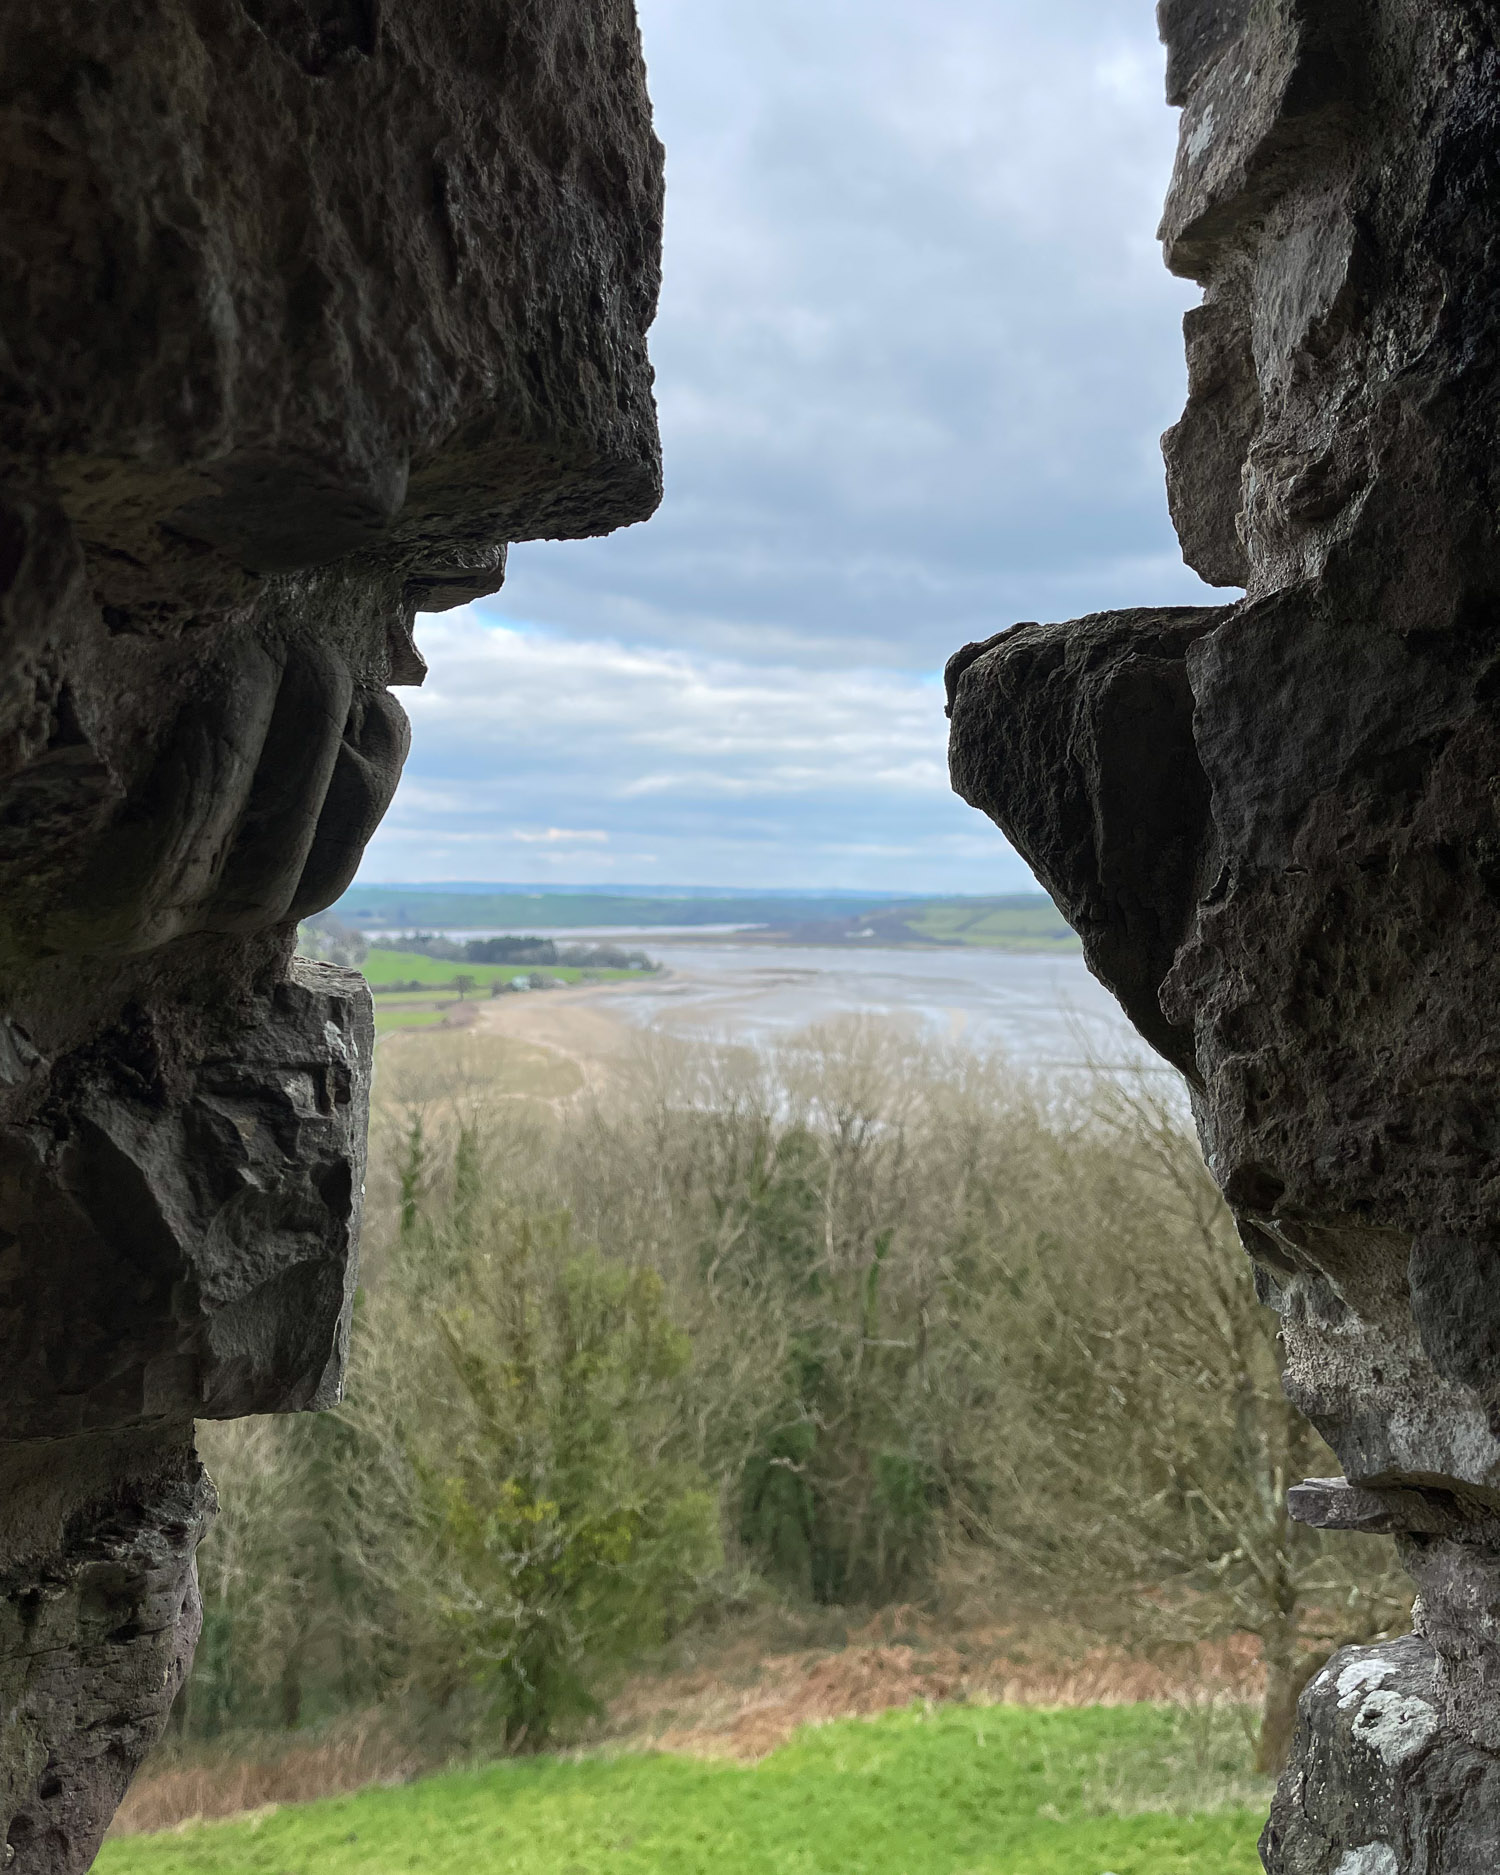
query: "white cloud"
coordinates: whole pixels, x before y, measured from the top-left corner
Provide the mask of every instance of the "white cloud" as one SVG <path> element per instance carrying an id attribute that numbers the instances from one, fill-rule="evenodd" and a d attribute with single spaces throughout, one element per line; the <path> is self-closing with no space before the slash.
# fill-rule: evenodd
<path id="1" fill-rule="evenodd" d="M 509 837 L 522 844 L 607 844 L 610 839 L 609 833 L 599 830 L 581 830 L 549 828 L 541 831 L 514 830 Z"/>
<path id="2" fill-rule="evenodd" d="M 642 0 L 642 21 L 669 170 L 666 286 L 653 344 L 666 452 L 667 499 L 655 521 L 603 542 L 517 547 L 505 609 L 558 629 L 817 665 L 840 659 L 932 669 L 956 646 L 1022 617 L 1069 616 L 1111 605 L 1198 600 L 1203 589 L 1179 562 L 1166 514 L 1157 436 L 1178 414 L 1185 384 L 1178 325 L 1193 292 L 1164 273 L 1153 235 L 1175 139 L 1148 0 L 820 0 Z"/>
<path id="3" fill-rule="evenodd" d="M 929 679 L 883 670 L 824 672 L 690 656 L 682 651 L 570 639 L 498 625 L 472 607 L 422 621 L 421 640 L 434 672 L 425 688 L 405 698 L 413 721 L 415 785 L 404 785 L 367 858 L 363 876 L 370 879 L 551 878 L 945 889 L 961 867 L 975 890 L 1018 888 L 1026 874 L 999 838 L 947 790 L 942 688 Z"/>
<path id="4" fill-rule="evenodd" d="M 940 687 L 929 681 L 885 670 L 822 671 L 689 655 L 684 651 L 569 639 L 492 622 L 483 606 L 422 620 L 419 636 L 432 672 L 425 687 L 406 699 L 419 739 L 418 760 L 431 791 L 434 763 L 526 760 L 567 770 L 583 758 L 607 795 L 629 797 L 681 789 L 779 792 L 895 785 L 929 791 L 943 784 L 946 732 Z M 451 785 L 436 790 L 446 808 L 456 799 Z"/>
<path id="5" fill-rule="evenodd" d="M 1192 293 L 1163 272 L 1153 234 L 1176 136 L 1147 0 L 639 0 L 652 86 L 668 157 L 667 278 L 654 342 L 668 490 L 657 518 L 605 541 L 517 546 L 507 588 L 483 610 L 419 622 L 433 674 L 416 700 L 410 776 L 365 865 L 366 878 L 595 878 L 970 890 L 1015 889 L 1027 876 L 994 829 L 948 793 L 938 670 L 950 651 L 1021 618 L 1064 618 L 1121 605 L 1201 601 L 1205 591 L 1181 565 L 1166 514 L 1157 436 L 1179 411 L 1185 383 L 1178 324 Z"/>

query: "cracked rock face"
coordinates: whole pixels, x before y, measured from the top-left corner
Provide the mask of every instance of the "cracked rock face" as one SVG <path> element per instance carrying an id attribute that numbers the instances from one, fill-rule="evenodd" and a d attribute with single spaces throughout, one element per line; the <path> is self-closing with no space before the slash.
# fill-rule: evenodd
<path id="1" fill-rule="evenodd" d="M 1480 1824 L 1449 1815 L 1500 1734 L 1500 1338 L 1500 1073 L 1493 1039 L 1500 1011 L 1500 556 L 1492 488 L 1500 396 L 1500 53 L 1494 9 L 1475 0 L 1162 0 L 1170 98 L 1183 108 L 1179 154 L 1162 230 L 1169 265 L 1205 288 L 1187 323 L 1189 406 L 1164 442 L 1172 510 L 1187 560 L 1211 583 L 1246 589 L 1225 608 L 1113 613 L 1060 626 L 1021 625 L 949 664 L 954 785 L 1005 829 L 1081 933 L 1089 961 L 1151 1043 L 1187 1075 L 1206 1152 L 1284 1326 L 1287 1389 L 1339 1454 L 1348 1480 L 1300 1499 L 1310 1520 L 1398 1533 L 1417 1579 L 1432 1731 L 1404 1768 L 1335 1741 L 1337 1700 L 1309 1692 L 1296 1777 L 1322 1779 L 1333 1796 L 1294 1831 L 1285 1790 L 1265 1850 L 1272 1871 L 1480 1871 L 1499 1861 Z M 1378 1785 L 1390 1833 L 1358 1839 L 1342 1827 Z"/>
<path id="2" fill-rule="evenodd" d="M 1444 1695 L 1432 1649 L 1418 1635 L 1375 1649 L 1349 1649 L 1335 1656 L 1303 1696 L 1294 1765 L 1281 1784 L 1260 1848 L 1268 1868 L 1296 1875 L 1400 1875 L 1409 1870 L 1428 1875 L 1500 1867 L 1500 1754 L 1444 1727 Z"/>
<path id="3" fill-rule="evenodd" d="M 0 1777 L 8 1868 L 86 1869 L 138 1762 L 157 1740 L 166 1712 L 189 1671 L 201 1620 L 193 1553 L 211 1518 L 214 1492 L 192 1450 L 191 1426 L 181 1426 L 175 1439 L 140 1435 L 96 1442 L 92 1453 L 73 1445 L 13 1448 L 2 1472 L 8 1491 L 23 1490 L 48 1528 L 46 1546 L 0 1564 L 0 1686 L 5 1728 Z M 72 1470 L 72 1504 L 59 1518 L 58 1489 L 35 1474 L 61 1462 Z"/>
<path id="4" fill-rule="evenodd" d="M 352 1306 L 373 1031 L 367 989 L 355 973 L 297 959 L 231 1055 L 196 1063 L 174 1087 L 156 1061 L 109 1051 L 28 1125 L 0 1129 L 0 1215 L 5 1218 L 0 1311 L 0 1412 L 13 1438 L 57 1439 L 93 1429 L 170 1418 L 220 1418 L 328 1406 L 337 1396 Z"/>
<path id="5" fill-rule="evenodd" d="M 191 1558 L 210 1500 L 190 1450 L 193 1418 L 318 1408 L 338 1397 L 355 1275 L 372 1033 L 368 991 L 349 973 L 290 961 L 295 922 L 339 897 L 396 788 L 409 734 L 391 687 L 422 682 L 412 618 L 498 589 L 510 540 L 595 535 L 648 516 L 660 496 L 660 462 L 646 341 L 659 283 L 661 178 L 632 0 L 149 0 L 125 9 L 76 0 L 12 0 L 0 23 L 0 999 L 0 1671 L 9 1676 L 0 1746 L 0 1823 L 16 1875 L 86 1868 L 130 1771 L 156 1736 L 190 1657 L 196 1620 Z"/>

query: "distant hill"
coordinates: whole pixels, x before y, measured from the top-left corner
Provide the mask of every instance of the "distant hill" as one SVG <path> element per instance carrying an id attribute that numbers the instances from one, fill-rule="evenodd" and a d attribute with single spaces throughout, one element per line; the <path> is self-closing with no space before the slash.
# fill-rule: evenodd
<path id="1" fill-rule="evenodd" d="M 903 895 L 838 891 L 820 893 L 672 888 L 568 887 L 553 891 L 517 886 L 454 884 L 434 885 L 361 885 L 351 888 L 332 910 L 340 921 L 363 930 L 564 930 L 576 928 L 758 926 L 761 942 L 828 945 L 887 944 L 950 947 L 974 946 L 1043 952 L 1077 949 L 1076 937 L 1046 895 L 1037 893 L 988 898 L 912 898 Z"/>
<path id="2" fill-rule="evenodd" d="M 845 920 L 846 932 L 840 941 L 956 947 L 984 947 L 1034 951 L 1071 950 L 1078 948 L 1078 939 L 1049 898 L 1039 894 L 988 899 L 951 899 L 909 900 L 869 909 L 856 921 Z"/>
<path id="3" fill-rule="evenodd" d="M 339 920 L 358 928 L 444 929 L 699 926 L 731 924 L 786 924 L 826 918 L 843 920 L 865 905 L 892 901 L 877 894 L 703 893 L 612 892 L 574 886 L 553 892 L 515 887 L 414 886 L 353 886 L 333 909 Z"/>
<path id="4" fill-rule="evenodd" d="M 786 902 L 892 903 L 909 900 L 912 894 L 892 891 L 864 891 L 848 888 L 827 888 L 813 893 L 801 888 L 749 888 L 625 882 L 544 886 L 534 883 L 451 881 L 356 885 L 345 895 L 349 901 L 388 897 L 395 894 L 516 897 L 531 900 L 541 897 L 574 897 L 637 900 L 769 901 Z"/>

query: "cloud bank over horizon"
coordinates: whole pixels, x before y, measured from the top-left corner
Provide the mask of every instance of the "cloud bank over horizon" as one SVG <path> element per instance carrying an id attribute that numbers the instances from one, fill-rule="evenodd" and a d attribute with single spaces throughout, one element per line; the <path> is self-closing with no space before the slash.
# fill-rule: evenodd
<path id="1" fill-rule="evenodd" d="M 560 883 L 665 882 L 725 886 L 1010 891 L 1027 888 L 1031 877 L 991 826 L 952 796 L 947 781 L 941 685 L 937 680 L 884 669 L 827 672 L 517 630 L 468 609 L 425 620 L 422 638 L 433 672 L 414 700 L 420 763 L 413 761 L 381 832 L 379 863 L 364 866 L 362 878 L 410 883 L 468 878 Z"/>
<path id="2" fill-rule="evenodd" d="M 1133 603 L 1201 603 L 1207 591 L 1181 564 L 1167 517 L 1157 439 L 1184 398 L 1179 317 L 1194 293 L 1165 274 L 1153 234 L 1176 137 L 1148 0 L 931 0 L 919 11 L 902 0 L 641 1 L 642 27 L 669 172 L 665 288 L 653 344 L 666 457 L 666 500 L 654 521 L 603 541 L 516 546 L 507 587 L 490 601 L 418 623 L 433 675 L 408 702 L 415 736 L 406 782 L 364 862 L 364 879 L 649 879 L 722 885 L 996 892 L 1025 888 L 1030 875 L 994 829 L 947 792 L 940 668 L 954 648 L 1025 618 L 1061 618 Z"/>

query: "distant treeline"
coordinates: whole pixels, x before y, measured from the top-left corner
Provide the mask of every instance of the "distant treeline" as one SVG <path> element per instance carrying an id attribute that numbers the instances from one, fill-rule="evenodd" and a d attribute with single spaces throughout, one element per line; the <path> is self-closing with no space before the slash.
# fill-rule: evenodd
<path id="1" fill-rule="evenodd" d="M 659 928 L 736 930 L 753 935 L 752 941 L 822 945 L 860 942 L 902 946 L 977 946 L 1035 953 L 1076 951 L 1079 941 L 1049 897 L 1037 892 L 980 898 L 903 898 L 886 894 L 726 894 L 722 896 L 627 896 L 573 892 L 529 894 L 467 890 L 355 887 L 329 915 L 350 931 L 446 931 L 612 929 L 646 932 Z"/>
<path id="2" fill-rule="evenodd" d="M 456 940 L 437 934 L 418 932 L 373 939 L 370 948 L 402 953 L 413 953 L 449 962 L 491 965 L 560 966 L 591 970 L 657 970 L 660 966 L 644 952 L 607 944 L 559 946 L 550 939 L 522 935 Z"/>
<path id="3" fill-rule="evenodd" d="M 514 929 L 540 926 L 552 929 L 620 927 L 642 930 L 658 927 L 787 926 L 822 919 L 841 920 L 864 911 L 899 902 L 899 895 L 880 893 L 744 893 L 663 895 L 623 892 L 484 890 L 360 885 L 351 888 L 333 909 L 344 923 L 367 931 L 405 929 Z"/>

